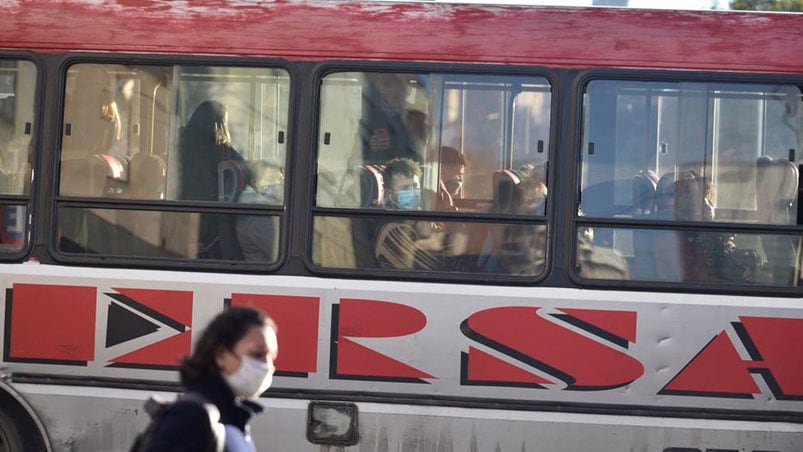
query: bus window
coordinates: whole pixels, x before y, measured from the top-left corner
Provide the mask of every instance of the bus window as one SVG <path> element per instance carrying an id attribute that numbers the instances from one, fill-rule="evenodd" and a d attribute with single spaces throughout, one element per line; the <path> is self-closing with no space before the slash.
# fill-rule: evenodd
<path id="1" fill-rule="evenodd" d="M 74 64 L 67 71 L 59 192 L 61 197 L 92 198 L 95 206 L 109 198 L 151 203 L 154 210 L 60 208 L 61 233 L 60 248 L 63 252 L 129 256 L 273 262 L 277 259 L 279 211 L 284 204 L 284 170 L 286 157 L 289 91 L 289 75 L 283 70 L 267 68 L 102 64 Z M 201 203 L 231 210 L 231 214 L 212 213 Z M 185 206 L 182 213 L 168 211 L 181 203 Z M 186 202 L 195 204 L 193 213 L 186 213 Z"/>
<path id="2" fill-rule="evenodd" d="M 795 160 L 799 156 L 802 133 L 801 92 L 797 86 L 785 85 L 688 82 L 652 82 L 597 80 L 588 83 L 584 98 L 584 122 L 580 201 L 577 219 L 590 218 L 640 223 L 638 227 L 595 227 L 589 244 L 578 238 L 577 268 L 588 267 L 594 249 L 620 261 L 629 270 L 621 279 L 653 281 L 732 283 L 795 287 L 800 279 L 801 237 L 783 228 L 798 224 L 799 167 Z M 737 223 L 777 229 L 777 233 L 753 233 L 716 228 L 716 223 Z M 673 223 L 695 224 L 689 231 L 670 230 Z M 583 270 L 580 275 L 594 279 L 611 279 Z"/>
<path id="3" fill-rule="evenodd" d="M 329 74 L 322 78 L 318 144 L 316 209 L 346 209 L 347 217 L 326 215 L 316 217 L 312 260 L 322 267 L 485 273 L 534 277 L 542 273 L 545 263 L 547 171 L 550 123 L 551 89 L 545 78 L 537 77 L 425 73 L 366 73 L 347 72 Z M 535 248 L 515 258 L 508 255 L 516 240 Z M 488 218 L 479 222 L 454 219 L 454 213 Z M 405 217 L 402 212 L 427 212 L 432 218 Z M 498 217 L 521 216 L 515 224 Z M 450 221 L 436 218 L 442 212 L 450 212 Z"/>
<path id="4" fill-rule="evenodd" d="M 35 96 L 37 73 L 35 65 L 29 61 L 11 60 L 0 60 L 0 198 L 8 196 L 30 195 L 31 188 L 32 142 L 34 122 Z M 0 255 L 18 253 L 24 247 L 27 234 L 27 204 L 19 204 L 20 199 L 0 200 Z"/>

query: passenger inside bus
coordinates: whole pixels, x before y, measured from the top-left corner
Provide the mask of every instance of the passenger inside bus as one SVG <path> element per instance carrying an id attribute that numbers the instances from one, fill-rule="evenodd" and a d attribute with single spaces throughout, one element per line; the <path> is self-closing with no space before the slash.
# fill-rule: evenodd
<path id="1" fill-rule="evenodd" d="M 259 262 L 272 262 L 276 260 L 278 252 L 278 217 L 259 215 L 238 215 L 236 221 L 236 234 L 245 260 Z M 283 201 L 284 175 L 281 168 L 267 161 L 260 160 L 248 163 L 250 178 L 249 183 L 239 197 L 239 203 L 281 205 Z"/>
<path id="2" fill-rule="evenodd" d="M 242 156 L 232 147 L 228 126 L 228 111 L 224 105 L 216 101 L 205 101 L 198 106 L 191 116 L 186 126 L 181 132 L 179 145 L 180 163 L 180 199 L 194 201 L 211 201 L 220 201 L 218 168 L 221 162 L 228 161 L 243 162 Z M 198 239 L 198 257 L 202 259 L 224 259 L 224 251 L 219 239 L 221 226 L 217 215 L 202 214 L 199 226 Z"/>
<path id="3" fill-rule="evenodd" d="M 441 181 L 446 191 L 452 199 L 463 198 L 463 186 L 466 175 L 466 167 L 467 163 L 464 154 L 452 147 L 448 146 L 442 146 L 440 154 L 440 169 Z"/>
<path id="4" fill-rule="evenodd" d="M 412 150 L 415 155 L 422 156 L 426 154 L 426 149 L 429 133 L 430 126 L 427 114 L 420 110 L 416 109 L 408 109 L 405 114 L 405 125 L 410 136 Z"/>
<path id="5" fill-rule="evenodd" d="M 379 228 L 375 249 L 375 256 L 380 266 L 384 268 L 405 269 L 446 270 L 445 259 L 449 245 L 449 235 L 442 224 L 419 220 L 405 220 L 386 223 Z M 387 163 L 384 176 L 385 188 L 384 207 L 388 209 L 401 210 L 421 210 L 421 168 L 417 162 L 407 158 L 396 158 Z"/>
<path id="6" fill-rule="evenodd" d="M 543 272 L 546 262 L 546 227 L 542 225 L 532 225 L 510 224 L 504 228 L 499 249 L 497 253 L 498 271 L 508 274 L 534 276 Z M 547 188 L 544 182 L 529 177 L 514 187 L 510 213 L 521 215 L 543 215 L 546 207 Z"/>
<path id="7" fill-rule="evenodd" d="M 415 140 L 405 121 L 405 109 L 408 92 L 407 81 L 399 74 L 381 73 L 383 74 L 367 74 L 368 83 L 367 88 L 363 96 L 364 112 L 360 125 L 362 142 L 363 162 L 368 163 L 383 163 L 395 158 L 406 158 L 422 163 L 422 156 L 416 152 Z M 422 140 L 419 135 L 418 141 Z"/>
<path id="8" fill-rule="evenodd" d="M 637 270 L 636 279 L 654 279 L 664 281 L 734 281 L 754 283 L 766 277 L 763 267 L 764 261 L 759 250 L 739 244 L 748 241 L 739 239 L 738 234 L 719 232 L 663 231 L 635 231 L 636 248 Z M 656 204 L 656 218 L 686 221 L 713 221 L 716 216 L 714 188 L 708 178 L 702 177 L 694 170 L 682 171 L 676 179 L 676 172 L 669 172 L 663 175 L 657 184 L 655 196 Z M 649 237 L 650 245 L 644 246 L 638 240 Z M 752 246 L 759 246 L 758 242 L 753 241 Z"/>
<path id="9" fill-rule="evenodd" d="M 102 88 L 102 99 L 100 115 L 103 120 L 109 123 L 103 129 L 103 135 L 101 139 L 101 145 L 100 152 L 110 152 L 114 146 L 122 137 L 122 123 L 116 100 L 114 94 L 110 88 Z"/>
<path id="10" fill-rule="evenodd" d="M 181 184 L 179 199 L 195 201 L 218 201 L 218 166 L 221 161 L 228 160 L 242 161 L 240 154 L 232 147 L 228 124 L 228 109 L 222 104 L 216 101 L 205 101 L 198 106 L 191 116 L 187 124 L 181 132 L 179 145 Z"/>

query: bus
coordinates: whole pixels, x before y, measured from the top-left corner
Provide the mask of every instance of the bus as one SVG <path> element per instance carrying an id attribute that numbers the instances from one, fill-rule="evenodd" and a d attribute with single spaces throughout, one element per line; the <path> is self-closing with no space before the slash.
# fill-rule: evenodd
<path id="1" fill-rule="evenodd" d="M 142 404 L 153 393 L 173 398 L 180 390 L 176 369 L 209 319 L 229 306 L 255 306 L 277 322 L 280 351 L 273 386 L 259 399 L 268 409 L 252 426 L 260 450 L 306 451 L 527 452 L 539 451 L 800 452 L 803 445 L 803 208 L 799 202 L 803 129 L 803 16 L 798 14 L 380 2 L 291 2 L 131 0 L 38 2 L 4 1 L 0 32 L 0 326 L 0 451 L 124 451 L 149 421 Z"/>

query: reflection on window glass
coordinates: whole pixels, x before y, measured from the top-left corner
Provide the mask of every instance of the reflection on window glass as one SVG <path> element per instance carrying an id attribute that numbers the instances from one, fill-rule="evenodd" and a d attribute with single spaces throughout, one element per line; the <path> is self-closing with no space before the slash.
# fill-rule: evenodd
<path id="1" fill-rule="evenodd" d="M 719 231 L 689 231 L 611 228 L 583 228 L 578 237 L 577 263 L 580 276 L 591 279 L 626 279 L 638 281 L 693 282 L 760 285 L 764 286 L 793 287 L 800 285 L 801 271 L 801 248 L 803 244 L 803 236 L 794 235 L 734 233 Z"/>
<path id="2" fill-rule="evenodd" d="M 588 83 L 584 99 L 584 123 L 582 157 L 580 217 L 638 220 L 647 224 L 652 221 L 700 222 L 690 230 L 582 226 L 578 234 L 577 261 L 579 276 L 592 279 L 626 279 L 640 281 L 691 282 L 789 287 L 797 286 L 800 278 L 801 240 L 781 228 L 803 223 L 798 201 L 800 144 L 803 133 L 802 97 L 799 87 L 789 85 L 645 82 L 600 80 Z M 747 223 L 780 230 L 776 233 L 733 233 L 716 229 L 716 222 Z M 602 270 L 601 261 L 607 262 L 607 271 Z"/>
<path id="3" fill-rule="evenodd" d="M 5 254 L 12 254 L 20 252 L 23 248 L 26 242 L 27 234 L 27 207 L 22 205 L 12 205 L 6 204 L 0 206 L 0 255 Z"/>
<path id="4" fill-rule="evenodd" d="M 0 60 L 0 194 L 18 195 L 30 193 L 32 153 L 31 142 L 34 124 L 34 107 L 36 83 L 36 69 L 33 63 L 26 61 Z"/>
<path id="5" fill-rule="evenodd" d="M 322 79 L 317 173 L 316 206 L 326 208 L 359 208 L 372 210 L 372 218 L 362 217 L 366 211 L 347 218 L 318 215 L 314 220 L 313 261 L 320 267 L 498 274 L 534 277 L 544 273 L 546 242 L 547 171 L 550 125 L 551 89 L 546 79 L 539 77 L 422 73 L 333 73 Z M 483 223 L 460 221 L 436 221 L 399 217 L 379 220 L 375 215 L 391 211 L 395 214 L 414 211 L 445 212 L 473 215 L 517 215 L 521 219 Z"/>
<path id="6" fill-rule="evenodd" d="M 79 64 L 70 67 L 67 75 L 61 165 L 60 195 L 72 196 L 219 202 L 283 203 L 283 189 L 268 186 L 283 185 L 289 93 L 289 78 L 287 72 L 277 69 L 182 66 L 155 66 Z M 252 173 L 274 173 L 261 179 Z"/>
<path id="7" fill-rule="evenodd" d="M 260 263 L 268 263 L 277 261 L 280 228 L 278 216 L 251 214 L 223 214 L 80 208 L 61 208 L 59 212 L 60 234 L 58 241 L 59 250 L 66 253 L 182 259 L 219 259 Z M 203 246 L 210 241 L 203 236 L 210 233 L 210 225 L 217 225 L 219 233 L 215 241 L 216 247 Z"/>
<path id="8" fill-rule="evenodd" d="M 580 214 L 588 217 L 737 222 L 777 225 L 798 224 L 798 166 L 795 159 L 800 157 L 803 134 L 800 91 L 796 86 L 783 85 L 644 82 L 599 80 L 590 82 L 585 92 Z"/>
<path id="9" fill-rule="evenodd" d="M 314 231 L 313 262 L 321 267 L 334 268 L 351 268 L 476 273 L 504 275 L 537 276 L 544 272 L 546 251 L 546 225 L 538 225 L 488 223 L 440 222 L 424 220 L 380 220 L 372 218 L 349 218 L 320 216 L 315 218 Z"/>
<path id="10" fill-rule="evenodd" d="M 286 157 L 289 91 L 289 75 L 283 70 L 267 68 L 77 64 L 70 67 L 67 74 L 59 192 L 61 196 L 163 201 L 196 201 L 232 206 L 249 204 L 281 206 L 285 201 L 284 168 Z M 239 224 L 245 216 L 199 215 L 171 213 L 141 212 L 147 224 L 131 217 L 133 212 L 107 211 L 62 210 L 64 242 L 77 242 L 77 251 L 63 246 L 62 251 L 141 256 L 235 260 L 248 260 L 250 241 L 256 236 L 278 237 L 275 224 L 267 217 L 252 221 L 252 232 Z M 115 239 L 106 245 L 81 239 L 93 226 Z M 175 244 L 170 244 L 177 227 L 187 229 Z M 259 259 L 263 262 L 276 260 L 273 255 Z M 156 244 L 156 249 L 140 246 L 147 243 Z M 179 226 L 174 223 L 179 219 L 187 223 Z M 140 226 L 132 228 L 131 220 Z"/>
<path id="11" fill-rule="evenodd" d="M 470 213 L 508 213 L 516 183 L 529 179 L 546 184 L 549 141 L 551 94 L 548 82 L 540 77 L 479 76 L 455 74 L 335 73 L 325 77 L 322 82 L 316 202 L 319 207 L 379 208 L 400 210 L 455 211 Z"/>

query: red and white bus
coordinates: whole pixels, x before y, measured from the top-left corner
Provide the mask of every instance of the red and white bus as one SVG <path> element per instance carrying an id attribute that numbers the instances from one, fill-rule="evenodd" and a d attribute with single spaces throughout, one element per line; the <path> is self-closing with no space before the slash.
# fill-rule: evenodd
<path id="1" fill-rule="evenodd" d="M 269 409 L 254 425 L 255 442 L 261 450 L 306 451 L 749 451 L 800 452 L 803 445 L 803 207 L 799 202 L 803 128 L 803 15 L 777 14 L 403 3 L 110 0 L 0 3 L 0 108 L 1 302 L 0 450 L 124 451 L 148 420 L 141 406 L 150 393 L 178 393 L 177 366 L 206 322 L 228 305 L 252 305 L 264 309 L 278 323 L 280 352 L 273 387 L 260 399 Z"/>

